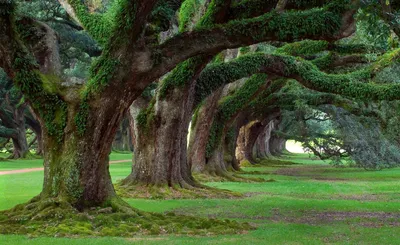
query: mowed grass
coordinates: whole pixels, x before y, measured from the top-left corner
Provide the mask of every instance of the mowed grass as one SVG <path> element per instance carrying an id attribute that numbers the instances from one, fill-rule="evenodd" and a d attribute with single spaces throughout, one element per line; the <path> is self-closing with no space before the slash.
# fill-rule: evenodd
<path id="1" fill-rule="evenodd" d="M 20 160 L 6 160 L 2 159 L 4 160 L 0 160 L 0 171 L 6 171 L 22 169 L 29 168 L 38 168 L 43 167 L 43 159 L 30 159 L 24 160 L 26 159 Z M 110 154 L 110 161 L 128 160 L 132 159 L 132 154 L 126 153 L 116 153 L 114 152 Z"/>
<path id="2" fill-rule="evenodd" d="M 211 186 L 245 193 L 246 197 L 241 199 L 152 200 L 138 199 L 127 199 L 126 201 L 133 206 L 142 210 L 161 213 L 171 211 L 181 214 L 224 219 L 232 219 L 251 222 L 257 229 L 241 235 L 201 237 L 179 236 L 141 236 L 129 238 L 38 238 L 30 239 L 24 236 L 6 235 L 0 236 L 0 244 L 66 244 L 70 245 L 81 244 L 221 244 L 400 244 L 400 168 L 372 172 L 354 168 L 334 168 L 319 160 L 310 160 L 306 154 L 295 154 L 284 157 L 299 164 L 292 165 L 251 167 L 244 169 L 249 177 L 259 177 L 275 181 L 259 183 L 238 183 L 230 182 L 206 183 Z M 40 192 L 43 174 L 39 172 L 0 176 L 0 209 L 10 208 L 16 204 L 25 202 Z M 128 175 L 131 169 L 131 163 L 120 163 L 109 166 L 114 182 Z M 129 159 L 130 155 L 124 155 Z"/>

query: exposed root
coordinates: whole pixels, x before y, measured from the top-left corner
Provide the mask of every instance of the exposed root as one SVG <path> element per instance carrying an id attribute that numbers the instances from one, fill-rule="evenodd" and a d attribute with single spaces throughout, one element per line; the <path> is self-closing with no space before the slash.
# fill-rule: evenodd
<path id="1" fill-rule="evenodd" d="M 131 207 L 119 198 L 112 199 L 102 207 L 91 208 L 83 211 L 79 211 L 66 202 L 59 199 L 39 199 L 37 198 L 26 204 L 19 205 L 10 210 L 0 212 L 0 234 L 26 234 L 30 236 L 52 236 L 56 237 L 63 236 L 69 237 L 86 236 L 116 236 L 131 237 L 135 235 L 181 234 L 198 235 L 231 234 L 240 233 L 253 228 L 247 223 L 239 223 L 235 221 L 226 220 L 222 221 L 213 219 L 199 218 L 188 216 L 178 216 L 173 213 L 164 214 L 144 212 L 139 211 Z"/>
<path id="2" fill-rule="evenodd" d="M 232 191 L 214 188 L 198 184 L 196 187 L 190 185 L 190 188 L 186 188 L 179 186 L 175 186 L 171 187 L 167 186 L 152 186 L 140 184 L 122 184 L 120 183 L 114 186 L 118 195 L 125 198 L 135 198 L 158 199 L 193 199 L 216 198 L 238 198 L 243 197 L 241 193 L 233 192 Z"/>

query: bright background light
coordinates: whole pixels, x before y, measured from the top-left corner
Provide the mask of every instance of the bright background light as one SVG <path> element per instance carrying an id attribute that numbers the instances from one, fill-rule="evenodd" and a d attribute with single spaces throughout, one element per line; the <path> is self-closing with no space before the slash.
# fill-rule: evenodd
<path id="1" fill-rule="evenodd" d="M 289 152 L 296 153 L 304 153 L 304 152 L 303 148 L 300 142 L 295 142 L 294 140 L 290 140 L 286 142 L 286 148 Z"/>

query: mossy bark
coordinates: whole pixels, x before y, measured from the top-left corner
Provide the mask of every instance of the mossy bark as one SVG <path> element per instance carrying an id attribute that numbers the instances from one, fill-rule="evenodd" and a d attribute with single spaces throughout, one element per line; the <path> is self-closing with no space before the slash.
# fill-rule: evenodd
<path id="1" fill-rule="evenodd" d="M 190 83 L 182 87 L 175 88 L 174 92 L 162 97 L 159 94 L 152 103 L 155 103 L 145 124 L 135 121 L 135 150 L 134 163 L 132 172 L 126 179 L 121 182 L 123 186 L 135 185 L 154 186 L 164 186 L 186 188 L 190 189 L 196 187 L 196 183 L 192 177 L 190 168 L 187 161 L 187 138 L 192 109 L 194 83 Z M 131 113 L 132 117 L 137 119 L 137 116 L 141 108 L 132 108 Z"/>
<path id="2" fill-rule="evenodd" d="M 82 134 L 78 131 L 75 119 L 79 111 L 79 103 L 72 102 L 68 104 L 65 114 L 65 128 L 64 126 L 62 137 L 51 135 L 42 120 L 44 155 L 44 180 L 42 193 L 40 195 L 40 199 L 55 198 L 69 202 L 75 209 L 82 210 L 92 207 L 101 206 L 109 206 L 112 200 L 118 199 L 114 190 L 109 171 L 109 156 L 113 140 L 117 129 L 125 113 L 123 102 L 117 103 L 111 103 L 106 100 L 100 100 L 90 104 L 91 109 L 87 116 L 85 132 Z"/>
<path id="3" fill-rule="evenodd" d="M 206 171 L 206 148 L 208 141 L 213 120 L 214 117 L 217 111 L 218 103 L 222 93 L 222 88 L 220 88 L 207 98 L 203 104 L 196 113 L 192 122 L 190 136 L 189 140 L 188 155 L 188 159 L 189 165 L 194 173 L 200 173 Z"/>
<path id="4" fill-rule="evenodd" d="M 240 169 L 238 160 L 236 159 L 235 152 L 236 146 L 237 130 L 233 130 L 233 135 L 228 135 L 229 133 L 231 123 L 229 123 L 224 129 L 221 139 L 211 154 L 210 157 L 206 158 L 206 166 L 203 172 L 204 173 L 223 177 L 227 177 L 228 179 L 232 178 L 232 172 L 239 171 Z"/>
<path id="5" fill-rule="evenodd" d="M 238 152 L 237 150 L 238 154 L 237 156 L 240 162 L 246 160 L 253 164 L 257 163 L 256 162 L 253 152 L 254 146 L 258 137 L 265 126 L 263 122 L 257 121 L 255 121 L 243 127 L 240 131 L 237 144 Z"/>

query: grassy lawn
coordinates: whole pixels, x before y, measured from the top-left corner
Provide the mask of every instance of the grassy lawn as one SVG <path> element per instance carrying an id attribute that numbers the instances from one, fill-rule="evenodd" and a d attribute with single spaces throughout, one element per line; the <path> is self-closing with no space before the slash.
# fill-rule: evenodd
<path id="1" fill-rule="evenodd" d="M 126 199 L 131 205 L 144 211 L 159 212 L 174 211 L 179 214 L 247 221 L 255 225 L 257 229 L 246 234 L 208 237 L 170 236 L 154 236 L 123 238 L 40 238 L 30 239 L 24 236 L 0 235 L 0 244 L 66 244 L 70 245 L 83 244 L 239 244 L 400 244 L 400 168 L 374 172 L 348 168 L 333 168 L 320 160 L 310 160 L 306 154 L 286 156 L 287 160 L 299 163 L 294 165 L 254 167 L 243 169 L 248 172 L 247 176 L 264 178 L 271 181 L 260 183 L 235 183 L 231 182 L 207 183 L 211 186 L 245 193 L 246 197 L 241 199 L 154 200 L 134 199 Z M 0 210 L 11 208 L 16 204 L 24 202 L 40 192 L 43 174 L 39 172 L 0 176 Z M 114 181 L 126 177 L 130 171 L 130 163 L 120 163 L 109 166 Z M 0 164 L 0 171 L 7 167 L 13 169 L 28 167 L 28 161 L 12 161 Z M 122 154 L 110 157 L 115 160 L 130 159 L 130 155 Z"/>
<path id="2" fill-rule="evenodd" d="M 0 171 L 7 171 L 20 169 L 29 168 L 38 168 L 43 167 L 43 159 L 31 159 L 27 160 L 6 160 L 0 161 Z M 132 159 L 132 155 L 127 153 L 116 153 L 114 152 L 110 154 L 110 160 L 113 161 L 124 160 L 128 160 Z"/>

